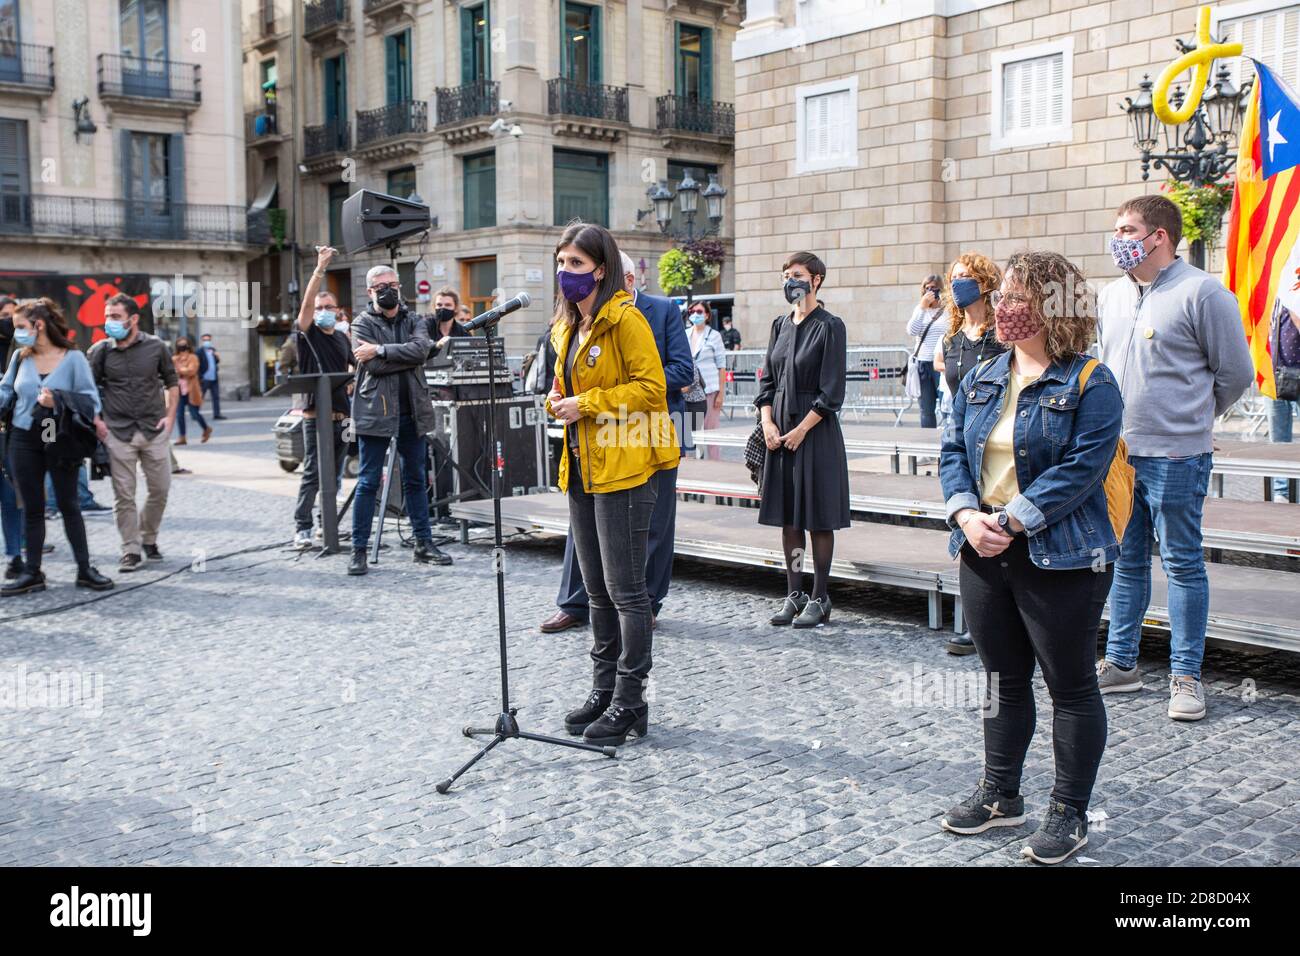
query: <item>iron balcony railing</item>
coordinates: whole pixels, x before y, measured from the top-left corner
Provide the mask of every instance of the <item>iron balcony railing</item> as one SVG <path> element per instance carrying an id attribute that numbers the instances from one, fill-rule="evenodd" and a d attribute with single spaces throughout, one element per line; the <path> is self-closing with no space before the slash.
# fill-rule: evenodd
<path id="1" fill-rule="evenodd" d="M 187 103 L 199 103 L 201 98 L 199 65 L 163 59 L 107 54 L 98 54 L 98 90 L 101 95 L 133 96 Z"/>
<path id="2" fill-rule="evenodd" d="M 586 84 L 564 78 L 556 78 L 548 81 L 548 112 L 553 115 L 571 115 L 626 123 L 628 119 L 628 107 L 627 88 L 598 84 Z"/>
<path id="3" fill-rule="evenodd" d="M 346 16 L 346 6 L 344 0 L 315 0 L 306 4 L 304 12 L 304 34 L 309 35 L 329 27 L 344 23 Z"/>
<path id="4" fill-rule="evenodd" d="M 725 137 L 734 137 L 735 118 L 734 105 L 673 95 L 657 97 L 657 129 L 682 131 L 709 134 Z"/>
<path id="5" fill-rule="evenodd" d="M 409 100 L 390 104 L 373 110 L 357 112 L 357 146 L 361 147 L 378 141 L 408 134 L 426 133 L 428 127 L 426 102 Z"/>
<path id="6" fill-rule="evenodd" d="M 168 202 L 164 200 L 111 199 L 23 193 L 0 194 L 0 234 L 46 235 L 100 239 L 156 239 L 243 243 L 247 234 L 247 211 L 243 206 Z"/>
<path id="7" fill-rule="evenodd" d="M 351 144 L 350 124 L 345 120 L 332 120 L 320 125 L 304 128 L 304 158 L 314 158 L 349 149 Z"/>
<path id="8" fill-rule="evenodd" d="M 495 81 L 481 80 L 468 84 L 451 88 L 436 88 L 436 99 L 437 125 L 443 126 L 480 116 L 490 116 L 499 113 L 499 83 Z"/>
<path id="9" fill-rule="evenodd" d="M 275 135 L 279 132 L 277 110 L 273 107 L 267 108 L 246 113 L 246 142 L 251 143 L 268 138 Z"/>
<path id="10" fill-rule="evenodd" d="M 49 90 L 54 89 L 53 47 L 49 47 L 2 40 L 0 44 L 0 83 L 16 84 L 34 89 Z"/>

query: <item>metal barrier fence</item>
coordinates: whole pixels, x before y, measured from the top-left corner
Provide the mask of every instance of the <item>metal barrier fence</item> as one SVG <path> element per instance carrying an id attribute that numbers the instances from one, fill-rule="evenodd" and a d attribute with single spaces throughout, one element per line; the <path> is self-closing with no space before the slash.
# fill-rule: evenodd
<path id="1" fill-rule="evenodd" d="M 870 414 L 889 414 L 896 425 L 914 402 L 907 397 L 905 387 L 907 363 L 911 350 L 906 347 L 850 347 L 846 354 L 846 392 L 841 414 L 860 420 Z M 727 360 L 724 407 L 729 417 L 752 415 L 752 405 L 760 386 L 765 350 L 742 349 L 726 353 Z"/>

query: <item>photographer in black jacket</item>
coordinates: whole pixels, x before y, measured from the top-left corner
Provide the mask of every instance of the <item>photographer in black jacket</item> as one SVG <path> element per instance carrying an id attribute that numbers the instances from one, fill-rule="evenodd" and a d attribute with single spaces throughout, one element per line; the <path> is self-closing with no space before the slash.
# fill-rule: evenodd
<path id="1" fill-rule="evenodd" d="M 421 563 L 452 564 L 451 558 L 434 546 L 429 519 L 426 435 L 435 428 L 434 413 L 423 371 L 431 346 L 425 322 L 407 310 L 402 301 L 399 278 L 389 265 L 373 266 L 366 275 L 370 304 L 350 325 L 353 351 L 358 367 L 352 406 L 353 429 L 359 445 L 360 467 L 353 508 L 352 556 L 347 573 L 358 576 L 367 572 L 366 551 L 374 515 L 377 491 L 389 442 L 396 435 L 405 503 L 416 541 L 414 560 Z"/>

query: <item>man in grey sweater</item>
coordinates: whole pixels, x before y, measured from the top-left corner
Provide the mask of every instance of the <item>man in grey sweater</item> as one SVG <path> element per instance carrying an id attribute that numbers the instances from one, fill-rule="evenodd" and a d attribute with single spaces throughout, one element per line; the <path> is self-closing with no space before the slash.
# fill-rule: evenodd
<path id="1" fill-rule="evenodd" d="M 1142 625 L 1151 597 L 1151 537 L 1155 532 L 1167 580 L 1171 637 L 1170 718 L 1197 721 L 1206 714 L 1201 674 L 1209 604 L 1208 581 L 1203 560 L 1201 518 L 1212 466 L 1214 420 L 1235 402 L 1255 378 L 1236 300 L 1217 279 L 1189 265 L 1175 254 L 1182 232 L 1181 214 L 1173 202 L 1163 196 L 1142 196 L 1121 205 L 1110 247 L 1117 266 L 1128 274 L 1104 288 L 1098 300 L 1100 357 L 1117 377 L 1125 401 L 1123 434 L 1136 475 L 1133 516 L 1127 526 L 1110 593 L 1110 629 L 1105 657 L 1097 665 L 1101 693 L 1136 691 L 1143 687 L 1136 666 Z"/>

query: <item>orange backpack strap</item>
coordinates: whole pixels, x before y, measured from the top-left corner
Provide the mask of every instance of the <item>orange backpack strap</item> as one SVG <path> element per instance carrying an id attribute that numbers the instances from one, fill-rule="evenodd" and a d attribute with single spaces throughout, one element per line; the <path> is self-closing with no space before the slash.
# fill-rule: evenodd
<path id="1" fill-rule="evenodd" d="M 1093 358 L 1089 360 L 1079 374 L 1078 378 L 1080 395 L 1081 395 L 1093 372 L 1100 363 L 1098 359 Z"/>

